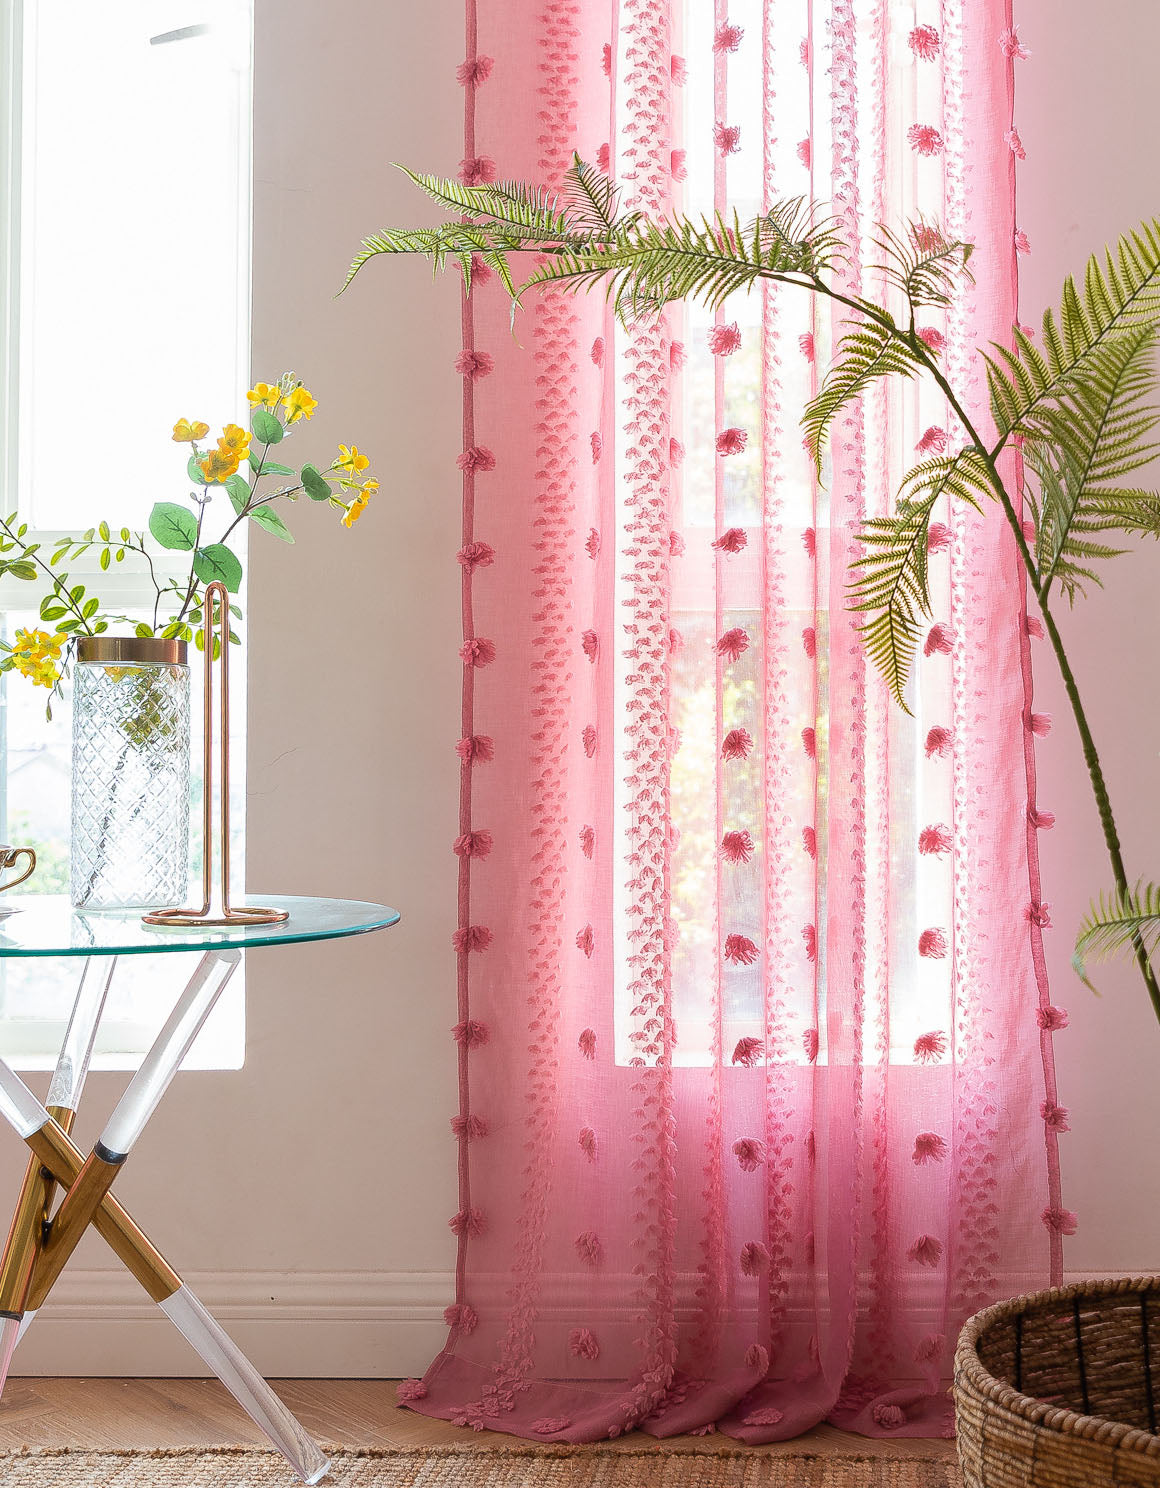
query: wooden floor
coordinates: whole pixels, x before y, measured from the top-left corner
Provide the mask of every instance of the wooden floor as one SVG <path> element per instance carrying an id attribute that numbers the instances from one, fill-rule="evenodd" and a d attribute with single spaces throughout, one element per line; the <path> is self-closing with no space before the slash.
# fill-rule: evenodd
<path id="1" fill-rule="evenodd" d="M 264 1444 L 262 1436 L 216 1380 L 166 1379 L 98 1379 L 30 1377 L 9 1379 L 0 1402 L 0 1451 L 32 1447 L 64 1447 L 142 1449 L 205 1445 Z M 422 1447 L 449 1441 L 481 1449 L 512 1439 L 495 1433 L 466 1431 L 396 1407 L 394 1382 L 377 1380 L 290 1380 L 273 1382 L 287 1404 L 319 1441 L 350 1447 Z M 760 1449 L 772 1453 L 809 1451 L 838 1455 L 954 1457 L 953 1443 L 924 1440 L 868 1440 L 823 1426 L 797 1441 Z M 655 1438 L 637 1432 L 619 1439 L 617 1447 L 660 1447 Z M 706 1437 L 682 1439 L 704 1451 Z"/>

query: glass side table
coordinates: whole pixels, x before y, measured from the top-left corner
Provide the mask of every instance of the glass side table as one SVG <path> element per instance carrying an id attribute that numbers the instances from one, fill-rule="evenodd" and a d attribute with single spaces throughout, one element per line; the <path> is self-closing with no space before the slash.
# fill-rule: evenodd
<path id="1" fill-rule="evenodd" d="M 91 1224 L 306 1483 L 318 1483 L 327 1473 L 329 1461 L 252 1365 L 184 1283 L 111 1192 L 113 1183 L 245 951 L 257 947 L 346 937 L 388 928 L 401 918 L 394 909 L 366 902 L 273 895 L 253 897 L 289 910 L 286 922 L 263 926 L 150 927 L 142 924 L 139 911 L 85 913 L 72 909 L 63 895 L 0 901 L 0 957 L 75 957 L 80 963 L 79 987 L 44 1106 L 9 1065 L 0 1058 L 0 1114 L 29 1146 L 31 1155 L 0 1264 L 0 1392 L 15 1348 L 87 1227 Z M 202 950 L 202 958 L 87 1157 L 70 1139 L 117 956 Z M 52 1207 L 58 1185 L 63 1194 L 54 1213 Z"/>

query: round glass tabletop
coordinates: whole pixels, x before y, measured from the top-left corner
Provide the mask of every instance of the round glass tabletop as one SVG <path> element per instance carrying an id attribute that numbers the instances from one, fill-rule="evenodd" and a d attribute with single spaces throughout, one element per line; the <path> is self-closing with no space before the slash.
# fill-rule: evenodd
<path id="1" fill-rule="evenodd" d="M 143 925 L 141 909 L 91 912 L 74 910 L 66 896 L 0 896 L 0 957 L 126 955 L 226 948 L 247 948 L 346 937 L 391 927 L 401 919 L 396 909 L 368 902 L 256 893 L 245 896 L 248 903 L 289 910 L 289 919 L 278 924 L 245 926 L 160 927 Z"/>

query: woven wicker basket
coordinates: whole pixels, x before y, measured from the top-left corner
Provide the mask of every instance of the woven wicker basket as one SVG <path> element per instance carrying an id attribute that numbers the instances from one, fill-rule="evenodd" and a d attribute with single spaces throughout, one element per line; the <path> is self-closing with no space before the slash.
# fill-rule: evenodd
<path id="1" fill-rule="evenodd" d="M 954 1389 L 959 1449 L 965 1488 L 1124 1488 L 1128 1485 L 1160 1485 L 1160 1277 L 1156 1278 L 1087 1283 L 1029 1294 L 987 1309 L 968 1320 L 960 1336 L 955 1357 Z"/>

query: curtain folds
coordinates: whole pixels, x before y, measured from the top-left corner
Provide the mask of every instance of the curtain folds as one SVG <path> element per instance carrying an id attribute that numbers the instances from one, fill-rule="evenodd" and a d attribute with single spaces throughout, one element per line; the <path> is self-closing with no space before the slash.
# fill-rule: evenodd
<path id="1" fill-rule="evenodd" d="M 1032 711 L 1029 626 L 1012 538 L 996 512 L 941 511 L 928 543 L 935 616 L 917 662 L 912 718 L 891 705 L 862 648 L 844 590 L 864 518 L 888 510 L 901 473 L 960 438 L 935 389 L 880 385 L 839 421 L 822 482 L 815 479 L 797 421 L 843 327 L 824 304 L 768 287 L 713 314 L 688 306 L 625 332 L 598 295 L 531 297 L 512 334 L 503 286 L 480 271 L 463 306 L 463 698 L 457 923 L 460 1200 L 457 1290 L 447 1348 L 401 1395 L 419 1411 L 546 1441 L 717 1429 L 750 1443 L 794 1436 L 824 1419 L 869 1434 L 931 1435 L 950 1428 L 940 1377 L 966 1312 L 1060 1273 L 1062 1237 L 1075 1223 L 1060 1199 L 1052 1037 L 1067 1021 L 1047 989 L 1036 833 L 1052 821 L 1035 800 L 1034 741 L 1049 722 Z M 559 181 L 575 150 L 609 170 L 640 209 L 753 212 L 798 194 L 830 202 L 853 246 L 848 289 L 879 294 L 875 224 L 935 223 L 975 244 L 973 291 L 921 329 L 984 419 L 986 390 L 975 352 L 1016 320 L 1014 72 L 1025 56 L 1006 0 L 583 0 L 468 0 L 463 179 Z"/>

